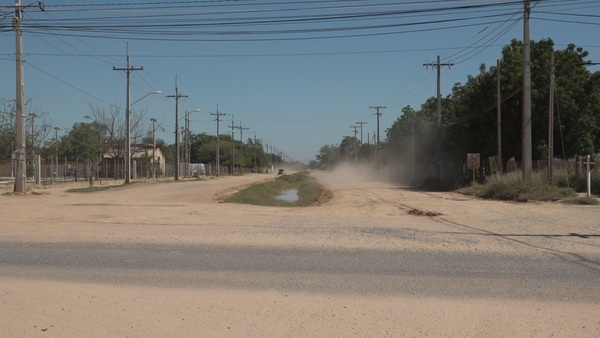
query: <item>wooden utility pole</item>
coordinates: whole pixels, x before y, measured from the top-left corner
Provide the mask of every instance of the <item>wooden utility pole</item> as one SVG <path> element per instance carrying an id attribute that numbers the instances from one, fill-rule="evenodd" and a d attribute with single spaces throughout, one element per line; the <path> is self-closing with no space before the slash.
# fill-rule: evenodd
<path id="1" fill-rule="evenodd" d="M 440 63 L 440 57 L 438 54 L 436 63 L 426 63 L 422 65 L 428 68 L 431 67 L 437 69 L 437 106 L 436 129 L 436 145 L 435 150 L 437 165 L 439 169 L 438 172 L 438 180 L 441 180 L 442 165 L 441 156 L 441 132 L 442 128 L 441 115 L 441 67 L 447 67 L 449 68 L 454 65 L 451 63 Z"/>
<path id="2" fill-rule="evenodd" d="M 531 114 L 531 76 L 530 43 L 529 21 L 530 21 L 530 0 L 524 0 L 524 34 L 523 65 L 522 118 L 522 175 L 524 183 L 529 184 L 532 182 L 532 137 Z"/>
<path id="3" fill-rule="evenodd" d="M 553 151 L 554 139 L 554 111 L 555 69 L 554 51 L 553 50 L 551 55 L 550 76 L 549 103 L 548 126 L 548 177 L 549 183 L 552 183 L 553 177 L 553 161 L 554 155 Z"/>

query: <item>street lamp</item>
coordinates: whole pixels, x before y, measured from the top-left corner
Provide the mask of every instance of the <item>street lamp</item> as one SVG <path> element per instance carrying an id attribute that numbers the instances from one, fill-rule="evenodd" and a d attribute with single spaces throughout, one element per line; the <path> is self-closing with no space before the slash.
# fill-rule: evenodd
<path id="1" fill-rule="evenodd" d="M 131 111 L 131 106 L 132 106 L 146 97 L 150 95 L 156 94 L 160 94 L 163 92 L 159 90 L 155 90 L 155 91 L 148 93 L 132 103 L 128 105 L 126 113 L 126 142 L 127 140 L 126 149 L 126 160 L 125 164 L 126 164 L 125 170 L 126 170 L 125 182 L 126 184 L 130 183 L 131 177 L 131 134 L 130 136 L 131 130 L 131 123 L 130 119 Z"/>

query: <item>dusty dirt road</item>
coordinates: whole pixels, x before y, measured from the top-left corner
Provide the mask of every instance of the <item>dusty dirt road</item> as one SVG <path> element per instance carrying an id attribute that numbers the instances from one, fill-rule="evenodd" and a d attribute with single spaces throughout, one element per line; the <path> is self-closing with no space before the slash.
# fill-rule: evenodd
<path id="1" fill-rule="evenodd" d="M 477 200 L 453 193 L 422 192 L 407 190 L 379 180 L 365 180 L 363 176 L 349 171 L 340 171 L 333 173 L 313 173 L 333 193 L 335 198 L 322 206 L 306 208 L 272 208 L 219 203 L 220 198 L 246 185 L 273 178 L 264 174 L 172 183 L 134 184 L 127 188 L 90 194 L 67 193 L 64 188 L 49 188 L 24 196 L 0 195 L 0 245 L 25 246 L 68 244 L 70 248 L 89 245 L 146 246 L 183 246 L 295 250 L 315 252 L 350 252 L 354 250 L 476 257 L 517 257 L 558 261 L 600 281 L 600 207 L 544 203 L 519 204 Z M 0 256 L 0 337 L 230 337 L 253 336 L 293 337 L 401 336 L 496 337 L 518 336 L 600 337 L 600 291 L 591 285 L 586 295 L 565 288 L 560 279 L 540 282 L 546 291 L 558 284 L 556 292 L 568 297 L 510 297 L 511 290 L 499 290 L 498 294 L 474 291 L 465 296 L 437 294 L 338 292 L 269 288 L 219 287 L 214 284 L 208 287 L 136 284 L 126 280 L 107 282 L 76 278 L 43 278 L 36 269 L 44 266 L 19 267 Z M 350 276 L 340 284 L 340 290 L 353 283 Z M 44 257 L 40 261 L 52 261 L 52 257 Z M 435 283 L 444 284 L 444 276 Z"/>

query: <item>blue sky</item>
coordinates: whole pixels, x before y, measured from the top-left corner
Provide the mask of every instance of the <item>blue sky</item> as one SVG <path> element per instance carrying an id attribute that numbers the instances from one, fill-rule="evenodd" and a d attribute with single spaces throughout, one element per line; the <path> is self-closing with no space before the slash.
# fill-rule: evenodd
<path id="1" fill-rule="evenodd" d="M 455 82 L 466 82 L 467 76 L 478 73 L 480 64 L 494 65 L 501 54 L 501 47 L 523 37 L 522 1 L 468 0 L 394 1 L 380 0 L 256 1 L 133 1 L 126 5 L 120 1 L 44 0 L 45 12 L 29 6 L 24 15 L 25 97 L 31 100 L 27 110 L 45 114 L 41 122 L 62 128 L 59 135 L 90 114 L 90 104 L 107 107 L 113 103 L 125 107 L 125 72 L 112 70 L 126 67 L 126 52 L 128 48 L 132 66 L 144 68 L 131 74 L 131 102 L 144 98 L 132 106 L 132 111 L 146 110 L 147 129 L 153 116 L 162 124 L 156 136 L 174 144 L 175 100 L 164 95 L 174 95 L 176 77 L 180 94 L 189 96 L 179 101 L 179 116 L 196 108 L 203 111 L 191 113 L 191 132 L 216 134 L 216 122 L 210 113 L 223 112 L 221 132 L 230 132 L 231 119 L 245 127 L 243 139 L 255 135 L 266 144 L 273 145 L 291 159 L 307 162 L 314 159 L 322 145 L 339 143 L 344 136 L 354 136 L 351 126 L 363 120 L 363 141 L 373 137 L 377 127 L 375 112 L 370 106 L 386 106 L 380 120 L 381 138 L 407 104 L 417 109 L 427 98 L 436 95 L 436 70 L 422 66 L 441 56 L 442 63 L 454 63 L 451 69 L 442 69 L 442 95 L 447 95 Z M 600 2 L 595 0 L 532 1 L 531 39 L 552 38 L 558 50 L 572 42 L 590 52 L 589 60 L 600 62 Z M 13 0 L 0 0 L 0 98 L 15 99 L 14 33 L 11 29 L 12 11 Z M 143 96 L 155 90 L 161 90 L 163 95 Z"/>

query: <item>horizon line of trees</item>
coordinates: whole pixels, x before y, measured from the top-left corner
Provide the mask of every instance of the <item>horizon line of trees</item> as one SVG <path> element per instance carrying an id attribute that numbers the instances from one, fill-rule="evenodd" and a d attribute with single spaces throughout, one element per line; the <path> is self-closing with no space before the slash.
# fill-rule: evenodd
<path id="1" fill-rule="evenodd" d="M 552 39 L 543 39 L 538 42 L 531 41 L 532 110 L 532 156 L 534 161 L 548 161 L 548 142 L 550 98 L 551 58 L 553 52 L 555 61 L 554 116 L 552 123 L 554 134 L 554 158 L 571 159 L 580 156 L 599 154 L 600 148 L 600 72 L 591 72 L 587 67 L 594 64 L 586 60 L 590 53 L 570 43 L 564 50 L 555 50 Z M 454 169 L 459 176 L 469 153 L 479 153 L 482 160 L 497 155 L 497 65 L 487 66 L 482 64 L 477 75 L 469 75 L 465 83 L 455 83 L 452 92 L 442 99 L 441 163 L 447 173 Z M 432 175 L 437 164 L 435 150 L 436 134 L 436 97 L 430 97 L 418 109 L 408 106 L 402 107 L 401 114 L 385 132 L 386 136 L 380 147 L 382 163 L 407 167 L 414 165 L 417 172 Z M 504 172 L 508 161 L 513 158 L 519 163 L 522 153 L 522 98 L 523 46 L 521 41 L 513 39 L 510 44 L 503 47 L 500 60 L 501 122 L 501 159 Z M 359 152 L 357 157 L 335 155 L 348 153 L 343 147 L 355 138 L 344 137 L 338 146 L 324 145 L 310 166 L 317 168 L 327 168 L 342 160 L 356 160 L 374 164 L 372 152 Z"/>
<path id="2" fill-rule="evenodd" d="M 99 163 L 104 156 L 113 159 L 121 159 L 125 156 L 126 136 L 124 114 L 119 106 L 115 104 L 108 107 L 90 106 L 90 114 L 84 116 L 85 122 L 77 122 L 68 130 L 61 130 L 61 136 L 47 121 L 47 113 L 26 113 L 26 146 L 28 163 L 35 153 L 48 162 L 55 158 L 72 162 L 89 160 L 93 163 Z M 286 163 L 286 155 L 278 151 L 267 152 L 261 140 L 250 138 L 245 142 L 238 140 L 227 134 L 220 134 L 219 139 L 220 166 L 251 168 L 257 169 L 262 167 Z M 153 142 L 162 151 L 165 162 L 175 164 L 175 144 L 170 144 L 160 138 L 153 139 L 153 129 L 158 130 L 161 126 L 147 126 L 145 111 L 131 113 L 131 136 L 132 158 L 135 152 L 153 148 Z M 187 159 L 183 151 L 189 146 L 189 163 L 202 163 L 216 165 L 217 136 L 204 133 L 194 133 L 190 131 L 188 146 L 180 141 L 180 163 Z M 0 98 L 0 160 L 10 160 L 14 151 L 15 133 L 15 111 L 14 102 L 4 98 Z M 151 157 L 151 152 L 141 158 Z"/>

